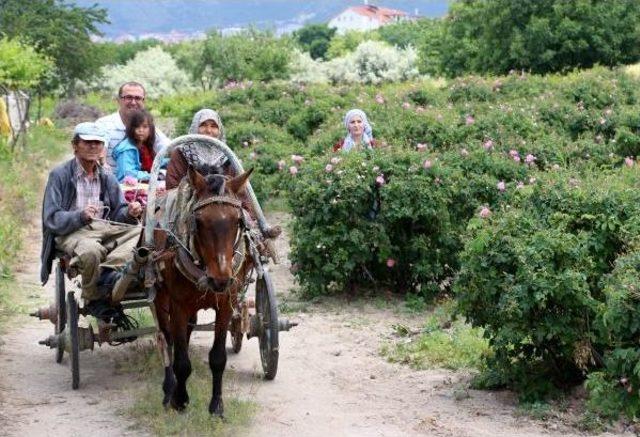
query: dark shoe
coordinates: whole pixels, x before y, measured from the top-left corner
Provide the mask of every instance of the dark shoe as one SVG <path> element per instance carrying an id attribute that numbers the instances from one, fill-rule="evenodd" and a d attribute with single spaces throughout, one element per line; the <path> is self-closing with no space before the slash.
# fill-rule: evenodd
<path id="1" fill-rule="evenodd" d="M 282 228 L 279 226 L 275 226 L 271 227 L 267 227 L 264 232 L 264 236 L 267 238 L 274 239 L 278 237 L 282 232 Z"/>

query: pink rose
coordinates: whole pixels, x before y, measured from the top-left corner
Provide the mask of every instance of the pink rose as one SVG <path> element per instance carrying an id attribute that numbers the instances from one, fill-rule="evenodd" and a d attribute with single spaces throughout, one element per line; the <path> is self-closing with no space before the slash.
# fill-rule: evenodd
<path id="1" fill-rule="evenodd" d="M 295 155 L 291 155 L 291 160 L 297 165 L 301 164 L 304 160 L 304 159 L 302 156 L 293 154 Z"/>
<path id="2" fill-rule="evenodd" d="M 243 147 L 248 147 L 249 145 L 248 141 L 245 141 L 242 143 Z"/>
<path id="3" fill-rule="evenodd" d="M 298 172 L 298 168 L 294 166 L 290 166 L 292 167 L 289 167 L 289 171 L 291 175 L 296 175 Z"/>
<path id="4" fill-rule="evenodd" d="M 331 164 L 327 164 L 325 167 L 325 171 L 328 173 L 333 171 L 333 165 Z"/>
<path id="5" fill-rule="evenodd" d="M 557 170 L 561 169 L 560 168 L 559 164 L 554 164 L 552 167 L 552 169 L 557 171 Z"/>
<path id="6" fill-rule="evenodd" d="M 485 206 L 480 210 L 479 215 L 482 218 L 488 218 L 491 214 L 491 212 L 489 208 Z"/>
<path id="7" fill-rule="evenodd" d="M 466 148 L 462 148 L 460 152 L 461 156 L 465 157 L 469 155 L 469 153 Z"/>
<path id="8" fill-rule="evenodd" d="M 530 177 L 529 180 L 529 184 L 534 184 L 536 182 L 536 178 L 534 177 Z"/>
<path id="9" fill-rule="evenodd" d="M 376 177 L 376 184 L 379 186 L 381 186 L 385 184 L 385 180 L 383 175 L 380 175 Z"/>
<path id="10" fill-rule="evenodd" d="M 341 160 L 341 159 L 337 157 L 332 157 L 330 161 L 332 165 L 337 165 Z"/>
<path id="11" fill-rule="evenodd" d="M 517 150 L 513 149 L 512 148 L 509 152 L 509 156 L 513 158 L 515 157 L 519 157 L 519 152 Z"/>
<path id="12" fill-rule="evenodd" d="M 601 125 L 607 124 L 606 123 L 606 119 L 604 118 L 600 118 L 599 123 Z"/>
<path id="13" fill-rule="evenodd" d="M 525 158 L 525 163 L 528 165 L 530 165 L 534 163 L 537 159 L 534 155 L 530 154 L 527 154 Z"/>
<path id="14" fill-rule="evenodd" d="M 506 185 L 504 181 L 499 181 L 496 186 L 497 186 L 497 188 L 500 192 L 504 192 L 506 189 Z"/>
<path id="15" fill-rule="evenodd" d="M 468 126 L 474 124 L 475 120 L 473 116 L 471 115 L 466 115 L 465 120 L 465 124 Z"/>
<path id="16" fill-rule="evenodd" d="M 377 166 L 375 166 L 372 168 L 373 172 L 377 172 L 381 169 Z"/>
<path id="17" fill-rule="evenodd" d="M 404 108 L 405 110 L 410 108 L 411 106 L 409 102 L 403 102 L 402 106 L 403 110 Z"/>
<path id="18" fill-rule="evenodd" d="M 521 161 L 521 159 L 519 155 L 514 156 L 512 157 L 513 159 L 516 163 L 520 163 Z"/>
<path id="19" fill-rule="evenodd" d="M 490 138 L 483 143 L 483 148 L 488 151 L 492 149 L 494 144 L 492 140 Z"/>
<path id="20" fill-rule="evenodd" d="M 389 268 L 393 268 L 395 266 L 396 262 L 393 258 L 388 258 L 386 262 L 387 267 Z"/>
<path id="21" fill-rule="evenodd" d="M 522 182 L 518 182 L 516 187 L 517 189 L 521 189 L 524 188 L 524 183 Z"/>
<path id="22" fill-rule="evenodd" d="M 633 158 L 629 157 L 626 157 L 624 160 L 626 166 L 629 167 L 633 167 L 634 163 L 634 162 Z"/>
<path id="23" fill-rule="evenodd" d="M 418 106 L 416 109 L 416 113 L 421 113 L 425 111 L 425 108 L 421 106 Z"/>
<path id="24" fill-rule="evenodd" d="M 423 168 L 426 169 L 430 169 L 432 166 L 432 162 L 428 159 L 423 162 Z"/>
<path id="25" fill-rule="evenodd" d="M 427 149 L 427 145 L 423 143 L 418 143 L 416 146 L 417 151 L 423 151 Z"/>
<path id="26" fill-rule="evenodd" d="M 286 166 L 286 162 L 284 160 L 280 160 L 279 162 L 278 160 L 278 170 L 280 171 L 284 170 L 285 166 Z"/>
<path id="27" fill-rule="evenodd" d="M 385 103 L 385 99 L 384 98 L 381 94 L 377 94 L 375 98 L 375 101 L 379 104 L 383 104 Z"/>

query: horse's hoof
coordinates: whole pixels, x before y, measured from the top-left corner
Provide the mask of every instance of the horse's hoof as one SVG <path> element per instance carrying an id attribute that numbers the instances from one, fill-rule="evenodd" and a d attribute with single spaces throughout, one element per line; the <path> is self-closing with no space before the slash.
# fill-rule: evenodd
<path id="1" fill-rule="evenodd" d="M 178 402 L 173 399 L 171 399 L 170 404 L 171 408 L 172 408 L 178 412 L 184 412 L 185 408 L 186 409 L 188 402 Z"/>
<path id="2" fill-rule="evenodd" d="M 209 408 L 210 413 L 214 418 L 218 418 L 224 421 L 224 408 L 222 399 L 221 399 L 217 402 L 211 401 Z"/>

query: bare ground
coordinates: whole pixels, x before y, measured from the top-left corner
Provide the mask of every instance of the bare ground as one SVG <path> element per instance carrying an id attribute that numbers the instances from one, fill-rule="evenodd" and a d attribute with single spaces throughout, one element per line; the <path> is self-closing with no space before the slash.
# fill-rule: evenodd
<path id="1" fill-rule="evenodd" d="M 259 409 L 247 433 L 252 436 L 421 436 L 496 436 L 583 435 L 562 419 L 539 421 L 517 414 L 515 398 L 511 393 L 468 390 L 469 373 L 443 370 L 416 371 L 400 365 L 388 363 L 379 354 L 380 345 L 389 338 L 392 324 L 398 322 L 417 328 L 423 319 L 367 304 L 335 300 L 321 305 L 306 304 L 303 312 L 286 315 L 299 321 L 299 326 L 280 335 L 280 355 L 278 375 L 274 381 L 262 381 L 257 339 L 246 340 L 240 354 L 229 353 L 228 366 L 236 372 L 232 382 L 240 396 L 258 403 Z M 132 420 L 118 413 L 131 403 L 137 388 L 142 384 L 138 375 L 118 372 L 116 362 L 124 355 L 134 353 L 128 346 L 98 348 L 92 352 L 81 352 L 81 388 L 76 391 L 71 390 L 67 356 L 61 365 L 54 363 L 54 352 L 36 343 L 52 333 L 52 324 L 18 315 L 1 338 L 0 355 L 0 434 L 20 436 L 60 435 L 69 436 L 93 436 L 147 435 Z M 19 285 L 30 308 L 47 301 L 52 294 L 51 282 L 44 288 L 38 286 L 39 226 L 33 223 L 18 277 Z M 279 240 L 283 263 L 271 268 L 276 288 L 285 294 L 295 285 L 289 272 L 287 235 Z M 194 356 L 204 360 L 212 341 L 210 333 L 196 332 L 193 338 Z M 285 214 L 271 215 L 271 222 L 286 222 Z M 207 408 L 202 405 L 192 405 L 188 408 Z"/>

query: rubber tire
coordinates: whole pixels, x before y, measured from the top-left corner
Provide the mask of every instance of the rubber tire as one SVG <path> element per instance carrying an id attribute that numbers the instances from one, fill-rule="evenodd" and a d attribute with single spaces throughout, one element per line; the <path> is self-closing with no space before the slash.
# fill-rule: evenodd
<path id="1" fill-rule="evenodd" d="M 54 333 L 57 335 L 64 331 L 66 320 L 66 301 L 65 297 L 66 293 L 65 284 L 65 276 L 59 261 L 56 265 L 55 276 L 55 291 L 54 300 L 57 313 L 57 320 L 54 329 Z M 55 359 L 57 363 L 61 363 L 64 353 L 64 346 L 61 341 L 55 350 Z"/>
<path id="2" fill-rule="evenodd" d="M 79 387 L 80 374 L 79 367 L 79 352 L 78 329 L 78 305 L 73 292 L 69 292 L 67 295 L 67 320 L 68 324 L 67 329 L 69 329 L 69 336 L 71 344 L 70 359 L 72 378 L 72 389 L 77 390 Z"/>
<path id="3" fill-rule="evenodd" d="M 236 320 L 232 319 L 229 331 L 231 335 L 231 340 L 232 348 L 233 352 L 237 354 L 241 351 L 242 347 L 243 338 L 243 334 L 241 330 L 241 319 L 239 318 Z"/>
<path id="4" fill-rule="evenodd" d="M 263 329 L 260 330 L 259 341 L 259 345 L 262 365 L 265 379 L 269 380 L 273 380 L 277 373 L 279 353 L 279 324 L 277 304 L 274 288 L 269 275 L 267 271 L 265 271 L 262 279 L 258 279 L 256 283 L 256 310 L 257 314 L 262 316 L 263 324 Z"/>

